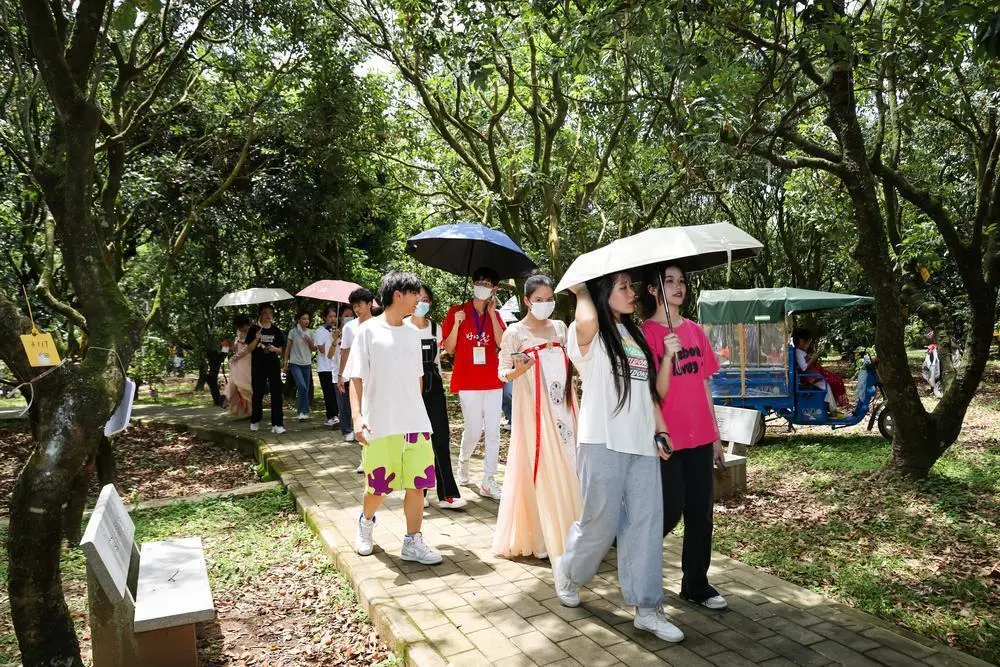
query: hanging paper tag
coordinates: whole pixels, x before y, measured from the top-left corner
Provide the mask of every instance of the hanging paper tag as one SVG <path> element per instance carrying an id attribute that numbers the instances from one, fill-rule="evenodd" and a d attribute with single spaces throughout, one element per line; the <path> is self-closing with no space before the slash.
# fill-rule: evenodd
<path id="1" fill-rule="evenodd" d="M 124 381 L 123 394 L 119 403 L 116 409 L 109 419 L 104 428 L 104 435 L 107 437 L 126 429 L 129 423 L 136 389 L 136 385 L 133 381 L 126 377 Z"/>
<path id="2" fill-rule="evenodd" d="M 30 334 L 21 335 L 20 338 L 28 359 L 29 363 L 32 367 L 42 367 L 55 366 L 60 363 L 60 358 L 51 334 L 34 331 Z"/>
<path id="3" fill-rule="evenodd" d="M 485 365 L 487 361 L 486 347 L 477 346 L 472 348 L 473 350 L 473 361 L 474 365 Z"/>

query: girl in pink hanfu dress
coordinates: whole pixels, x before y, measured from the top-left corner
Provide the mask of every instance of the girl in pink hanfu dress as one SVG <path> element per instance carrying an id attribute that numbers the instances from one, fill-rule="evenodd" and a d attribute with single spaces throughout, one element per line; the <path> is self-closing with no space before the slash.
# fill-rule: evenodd
<path id="1" fill-rule="evenodd" d="M 511 325 L 504 335 L 501 345 L 498 374 L 501 380 L 513 382 L 512 432 L 493 546 L 494 554 L 505 557 L 534 556 L 541 558 L 561 556 L 570 526 L 579 518 L 582 507 L 580 487 L 576 470 L 576 410 L 568 358 L 565 351 L 566 325 L 561 321 L 549 319 L 555 305 L 552 279 L 537 274 L 526 281 L 524 301 L 530 311 L 523 320 Z"/>
<path id="2" fill-rule="evenodd" d="M 230 367 L 229 380 L 225 389 L 225 396 L 228 406 L 228 411 L 231 416 L 242 418 L 249 417 L 251 413 L 251 407 L 250 400 L 252 396 L 251 379 L 251 362 L 245 338 L 251 324 L 250 316 L 244 315 L 237 315 L 235 322 L 237 329 L 234 355 L 230 358 Z"/>

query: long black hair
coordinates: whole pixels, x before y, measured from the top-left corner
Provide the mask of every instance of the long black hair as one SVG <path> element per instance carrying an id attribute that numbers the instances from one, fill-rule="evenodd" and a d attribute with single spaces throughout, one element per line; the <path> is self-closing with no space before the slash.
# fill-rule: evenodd
<path id="1" fill-rule="evenodd" d="M 598 334 L 611 362 L 613 380 L 618 399 L 614 414 L 621 411 L 630 398 L 631 386 L 630 370 L 622 336 L 617 326 L 619 320 L 642 351 L 647 361 L 649 390 L 655 404 L 659 405 L 661 399 L 656 388 L 656 378 L 653 354 L 640 328 L 630 316 L 622 316 L 617 322 L 608 301 L 612 291 L 619 278 L 624 276 L 631 281 L 629 274 L 618 273 L 604 276 L 585 282 L 596 309 L 598 320 Z"/>

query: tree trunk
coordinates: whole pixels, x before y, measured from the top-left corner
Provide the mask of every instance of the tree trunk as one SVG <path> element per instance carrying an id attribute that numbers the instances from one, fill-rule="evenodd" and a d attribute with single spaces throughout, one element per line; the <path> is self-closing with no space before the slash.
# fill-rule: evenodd
<path id="1" fill-rule="evenodd" d="M 204 384 L 207 385 L 211 393 L 214 405 L 219 406 L 223 406 L 223 398 L 219 386 L 219 375 L 223 361 L 225 360 L 226 355 L 220 351 L 215 349 L 206 349 L 207 365 L 207 371 L 204 375 Z M 203 378 L 199 378 L 200 384 Z"/>
<path id="2" fill-rule="evenodd" d="M 78 540 L 86 489 L 88 465 L 98 449 L 101 429 L 112 407 L 110 384 L 122 385 L 119 374 L 111 383 L 105 375 L 106 364 L 102 360 L 79 366 L 68 366 L 38 385 L 34 409 L 49 417 L 40 420 L 35 436 L 36 448 L 18 478 L 12 495 L 9 534 L 7 544 L 11 613 L 24 666 L 82 665 L 75 629 L 63 596 L 60 563 L 62 539 L 68 527 Z"/>
<path id="3" fill-rule="evenodd" d="M 116 479 L 116 462 L 113 447 L 109 438 L 104 436 L 102 431 L 99 437 L 99 442 L 96 459 L 96 467 L 99 485 L 102 489 L 106 484 L 114 484 Z"/>
<path id="4" fill-rule="evenodd" d="M 868 162 L 866 142 L 857 117 L 851 51 L 842 47 L 838 23 L 832 20 L 823 28 L 835 34 L 826 36 L 828 54 L 832 61 L 830 77 L 825 89 L 830 109 L 826 123 L 839 139 L 842 155 L 840 176 L 853 202 L 858 239 L 854 254 L 864 271 L 876 300 L 876 327 L 875 344 L 879 361 L 879 373 L 892 410 L 894 433 L 889 470 L 914 478 L 924 478 L 941 453 L 936 426 L 933 419 L 924 409 L 911 375 L 904 342 L 904 319 L 900 289 L 888 251 L 888 242 L 877 189 L 877 182 Z M 843 15 L 843 5 L 835 3 L 839 14 Z"/>

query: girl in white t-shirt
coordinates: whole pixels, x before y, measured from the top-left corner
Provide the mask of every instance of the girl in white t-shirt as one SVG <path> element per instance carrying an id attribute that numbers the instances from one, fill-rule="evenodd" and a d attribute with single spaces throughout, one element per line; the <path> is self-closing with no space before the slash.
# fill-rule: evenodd
<path id="1" fill-rule="evenodd" d="M 670 642 L 682 641 L 683 633 L 667 619 L 663 610 L 663 558 L 662 535 L 663 511 L 661 492 L 660 459 L 669 457 L 660 410 L 652 354 L 638 325 L 632 319 L 637 299 L 628 272 L 603 276 L 572 288 L 577 297 L 576 317 L 567 334 L 567 352 L 581 377 L 583 389 L 578 426 L 578 464 L 583 500 L 582 517 L 571 526 L 563 555 L 554 565 L 555 588 L 562 605 L 573 607 L 580 605 L 579 586 L 587 584 L 594 576 L 613 541 L 617 540 L 618 573 L 625 604 L 636 607 L 635 627 Z"/>

